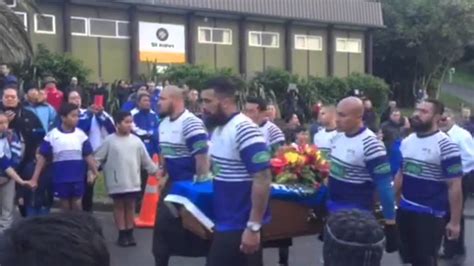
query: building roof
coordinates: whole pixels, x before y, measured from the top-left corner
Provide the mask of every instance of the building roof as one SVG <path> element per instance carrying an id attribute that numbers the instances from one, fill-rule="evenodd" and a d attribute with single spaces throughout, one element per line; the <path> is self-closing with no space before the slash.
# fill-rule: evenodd
<path id="1" fill-rule="evenodd" d="M 354 25 L 368 27 L 384 27 L 383 20 L 381 3 L 375 0 L 118 0 L 114 1 L 133 4 L 148 4 L 163 7 L 167 7 L 214 12 L 223 12 L 247 15 L 265 16 L 269 17 L 299 20 L 314 22 L 335 24 Z"/>

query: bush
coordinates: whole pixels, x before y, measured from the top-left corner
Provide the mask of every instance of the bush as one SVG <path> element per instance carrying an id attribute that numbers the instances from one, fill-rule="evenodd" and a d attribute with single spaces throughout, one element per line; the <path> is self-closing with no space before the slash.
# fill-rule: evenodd
<path id="1" fill-rule="evenodd" d="M 91 70 L 84 66 L 82 61 L 67 54 L 51 53 L 43 44 L 39 44 L 32 65 L 17 67 L 21 69 L 17 73 L 21 73 L 20 78 L 26 82 L 30 83 L 39 81 L 47 76 L 51 76 L 55 78 L 60 88 L 65 88 L 69 84 L 71 77 L 77 77 L 80 83 L 86 84 L 88 75 L 91 73 Z"/>
<path id="2" fill-rule="evenodd" d="M 371 100 L 375 108 L 381 111 L 384 107 L 388 100 L 388 96 L 390 92 L 389 86 L 381 79 L 371 75 L 361 74 L 352 74 L 345 79 L 347 84 L 350 89 L 358 89 L 363 92 L 365 96 Z"/>

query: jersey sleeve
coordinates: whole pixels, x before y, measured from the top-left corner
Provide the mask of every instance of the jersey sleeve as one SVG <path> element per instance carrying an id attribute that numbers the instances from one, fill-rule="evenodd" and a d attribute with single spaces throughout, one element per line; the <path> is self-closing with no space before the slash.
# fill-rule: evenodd
<path id="1" fill-rule="evenodd" d="M 241 159 L 250 175 L 266 169 L 270 168 L 270 153 L 267 146 L 263 135 L 257 127 L 257 126 L 250 122 L 246 121 L 237 125 L 236 130 L 236 141 Z"/>
<path id="2" fill-rule="evenodd" d="M 0 168 L 4 171 L 10 167 L 12 166 L 11 161 L 6 155 L 4 152 L 5 148 L 7 148 L 8 144 L 6 141 L 2 141 L 0 145 Z"/>
<path id="3" fill-rule="evenodd" d="M 447 137 L 440 140 L 439 144 L 441 156 L 441 166 L 444 177 L 448 179 L 458 177 L 462 177 L 463 173 L 462 172 L 462 165 L 460 151 L 458 146 Z"/>
<path id="4" fill-rule="evenodd" d="M 283 145 L 285 142 L 285 137 L 283 133 L 276 125 L 272 125 L 269 130 L 269 142 L 271 146 L 278 145 Z"/>
<path id="5" fill-rule="evenodd" d="M 52 132 L 49 132 L 44 138 L 44 139 L 39 148 L 39 154 L 40 154 L 46 157 L 51 156 L 53 153 L 53 148 L 51 144 L 51 140 L 52 138 L 51 136 Z"/>
<path id="6" fill-rule="evenodd" d="M 385 147 L 383 143 L 374 136 L 369 136 L 363 140 L 364 156 L 366 167 L 368 171 L 372 178 L 376 181 L 380 179 L 391 178 L 391 169 L 389 161 Z"/>
<path id="7" fill-rule="evenodd" d="M 191 153 L 193 155 L 200 154 L 204 154 L 208 152 L 208 135 L 203 122 L 199 118 L 195 117 L 189 117 L 183 121 L 183 133 L 187 148 Z"/>

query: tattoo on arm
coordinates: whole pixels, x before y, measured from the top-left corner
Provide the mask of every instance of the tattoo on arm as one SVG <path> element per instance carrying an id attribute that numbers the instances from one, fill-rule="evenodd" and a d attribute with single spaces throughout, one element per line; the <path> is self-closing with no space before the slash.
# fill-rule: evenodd
<path id="1" fill-rule="evenodd" d="M 270 170 L 268 169 L 253 174 L 253 181 L 251 198 L 252 202 L 252 207 L 249 221 L 260 223 L 262 222 L 269 201 L 271 188 L 271 184 L 272 178 Z"/>

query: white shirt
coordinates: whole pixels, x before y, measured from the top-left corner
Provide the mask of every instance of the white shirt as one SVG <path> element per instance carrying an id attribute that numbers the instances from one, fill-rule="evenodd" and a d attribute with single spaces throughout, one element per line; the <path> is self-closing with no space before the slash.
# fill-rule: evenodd
<path id="1" fill-rule="evenodd" d="M 462 128 L 457 125 L 453 125 L 447 133 L 454 143 L 455 143 L 459 146 L 461 155 L 463 172 L 465 174 L 469 173 L 474 170 L 474 139 L 470 133 L 466 130 Z"/>
<path id="2" fill-rule="evenodd" d="M 337 134 L 337 130 L 332 130 L 328 131 L 327 129 L 323 128 L 322 128 L 315 134 L 313 138 L 313 142 L 318 148 L 319 150 L 328 155 L 331 149 L 331 144 L 334 138 Z"/>

